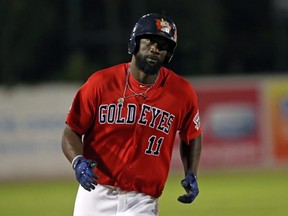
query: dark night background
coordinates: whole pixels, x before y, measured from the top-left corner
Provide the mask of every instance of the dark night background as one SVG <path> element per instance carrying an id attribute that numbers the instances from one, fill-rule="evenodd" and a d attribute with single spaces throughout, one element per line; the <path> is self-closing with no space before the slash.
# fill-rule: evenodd
<path id="1" fill-rule="evenodd" d="M 12 0 L 8 1 L 0 0 L 0 24 L 1 28 L 0 37 L 0 84 L 9 85 L 20 83 L 33 83 L 57 81 L 85 81 L 90 74 L 99 69 L 123 62 L 129 62 L 131 57 L 127 52 L 127 43 L 134 24 L 143 15 L 150 12 L 160 12 L 166 14 L 174 20 L 178 29 L 178 47 L 169 67 L 182 76 L 205 76 L 283 74 L 288 72 L 288 0 L 244 0 L 240 1 L 222 0 L 193 0 L 189 1 L 179 0 L 156 1 L 152 0 L 87 0 L 83 1 L 77 0 Z"/>

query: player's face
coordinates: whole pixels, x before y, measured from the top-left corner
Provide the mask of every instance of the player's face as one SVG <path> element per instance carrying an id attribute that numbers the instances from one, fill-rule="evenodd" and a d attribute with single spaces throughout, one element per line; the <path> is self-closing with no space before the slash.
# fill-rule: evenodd
<path id="1" fill-rule="evenodd" d="M 164 61 L 167 54 L 168 44 L 166 41 L 160 38 L 151 36 L 153 37 L 145 38 L 141 38 L 140 41 L 139 50 L 137 54 L 135 55 L 136 59 L 136 66 L 142 71 L 147 74 L 157 74 Z"/>

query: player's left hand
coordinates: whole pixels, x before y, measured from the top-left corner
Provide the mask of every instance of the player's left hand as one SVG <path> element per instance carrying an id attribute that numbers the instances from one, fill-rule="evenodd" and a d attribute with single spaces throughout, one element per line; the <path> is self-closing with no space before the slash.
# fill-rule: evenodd
<path id="1" fill-rule="evenodd" d="M 192 203 L 192 201 L 196 198 L 199 193 L 198 183 L 197 182 L 196 175 L 192 173 L 187 173 L 185 177 L 181 182 L 182 187 L 185 189 L 186 193 L 186 194 L 183 195 L 178 197 L 178 201 L 184 203 Z"/>

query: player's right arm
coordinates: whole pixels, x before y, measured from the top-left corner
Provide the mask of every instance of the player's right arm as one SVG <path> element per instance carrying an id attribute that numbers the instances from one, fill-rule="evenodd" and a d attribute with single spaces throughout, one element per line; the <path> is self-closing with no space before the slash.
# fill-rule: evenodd
<path id="1" fill-rule="evenodd" d="M 95 174 L 93 170 L 96 166 L 98 164 L 94 161 L 88 160 L 82 156 L 83 154 L 83 149 L 82 136 L 76 132 L 71 128 L 67 125 L 66 125 L 63 132 L 62 137 L 62 150 L 67 159 L 72 163 L 72 166 L 75 172 L 76 178 L 80 184 L 83 188 L 89 191 L 93 190 L 97 184 L 97 180 L 98 178 Z"/>
<path id="2" fill-rule="evenodd" d="M 71 128 L 67 125 L 66 125 L 63 131 L 62 138 L 62 150 L 67 159 L 72 163 L 73 159 L 77 156 L 79 155 L 83 155 L 83 149 L 82 136 L 76 132 Z"/>

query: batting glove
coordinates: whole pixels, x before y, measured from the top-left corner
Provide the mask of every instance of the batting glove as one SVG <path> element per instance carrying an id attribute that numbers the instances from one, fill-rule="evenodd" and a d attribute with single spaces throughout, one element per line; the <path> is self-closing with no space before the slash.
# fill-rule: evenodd
<path id="1" fill-rule="evenodd" d="M 75 172 L 76 177 L 81 186 L 88 191 L 94 190 L 97 183 L 98 176 L 94 174 L 93 170 L 97 165 L 98 164 L 94 161 L 85 159 L 83 156 L 79 156 L 75 157 L 72 163 L 72 166 Z"/>
<path id="2" fill-rule="evenodd" d="M 187 203 L 192 203 L 192 201 L 196 198 L 199 193 L 199 190 L 197 182 L 196 175 L 192 173 L 187 173 L 187 174 L 183 180 L 181 182 L 182 187 L 185 189 L 186 193 L 186 194 L 183 195 L 178 197 L 178 201 L 184 203 L 189 204 Z"/>

